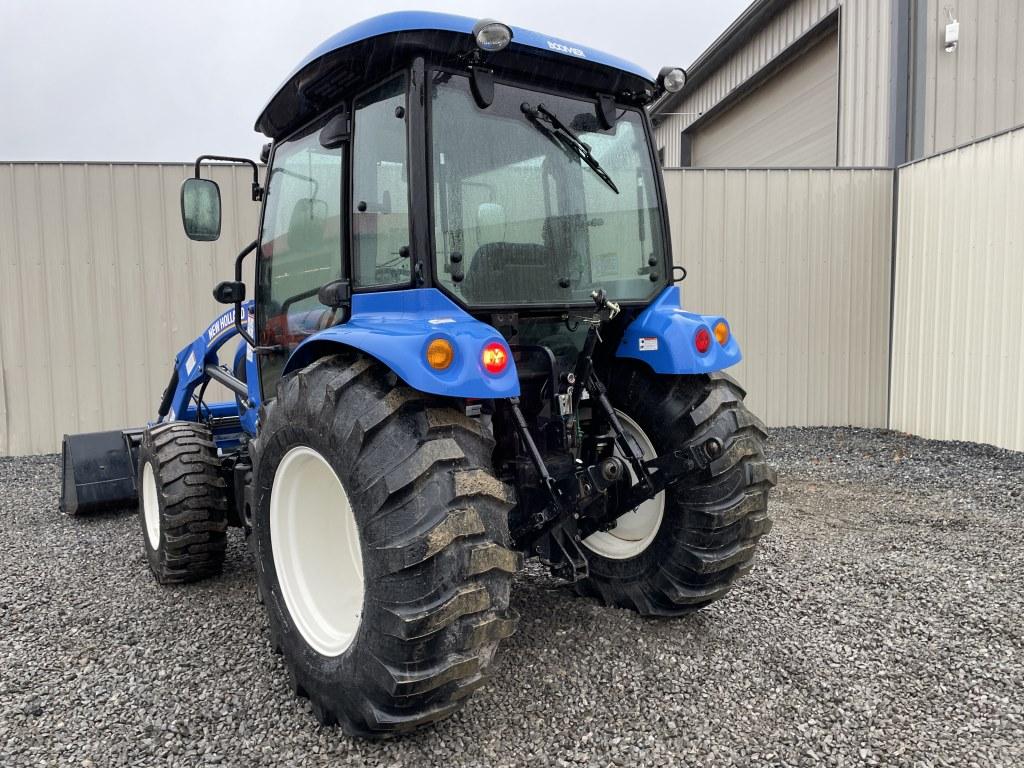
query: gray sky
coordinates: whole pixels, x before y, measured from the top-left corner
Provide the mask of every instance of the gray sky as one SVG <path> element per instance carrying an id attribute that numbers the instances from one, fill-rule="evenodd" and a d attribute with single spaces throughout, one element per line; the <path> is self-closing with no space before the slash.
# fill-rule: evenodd
<path id="1" fill-rule="evenodd" d="M 204 152 L 256 156 L 263 139 L 251 129 L 256 117 L 276 87 L 309 51 L 335 32 L 365 18 L 388 11 L 415 8 L 490 17 L 620 55 L 655 72 L 666 64 L 688 65 L 742 10 L 749 0 L 529 0 L 513 2 L 354 0 L 160 0 L 0 0 L 0 160 L 189 160 Z"/>

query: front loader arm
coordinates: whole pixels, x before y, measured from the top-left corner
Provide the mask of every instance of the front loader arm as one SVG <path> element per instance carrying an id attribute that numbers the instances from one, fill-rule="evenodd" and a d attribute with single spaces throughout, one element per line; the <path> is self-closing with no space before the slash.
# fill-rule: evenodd
<path id="1" fill-rule="evenodd" d="M 177 354 L 171 379 L 164 393 L 158 410 L 156 422 L 198 419 L 192 400 L 196 389 L 212 380 L 221 383 L 236 393 L 245 406 L 245 412 L 254 414 L 258 404 L 258 387 L 246 384 L 220 366 L 218 354 L 221 348 L 239 333 L 235 320 L 235 308 L 230 308 L 213 321 L 203 333 Z M 210 406 L 216 415 L 236 415 L 243 417 L 235 403 L 222 403 Z M 241 321 L 251 329 L 253 325 L 253 301 L 241 305 L 242 316 Z M 255 361 L 250 349 L 246 349 L 247 380 L 254 383 L 258 380 L 255 374 Z"/>

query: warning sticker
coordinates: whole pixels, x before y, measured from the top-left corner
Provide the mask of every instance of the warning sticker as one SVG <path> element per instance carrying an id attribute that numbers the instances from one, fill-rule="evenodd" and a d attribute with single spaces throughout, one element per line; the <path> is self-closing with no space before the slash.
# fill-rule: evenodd
<path id="1" fill-rule="evenodd" d="M 658 351 L 658 341 L 657 337 L 641 337 L 639 340 L 639 351 Z"/>
<path id="2" fill-rule="evenodd" d="M 190 353 L 190 354 L 186 361 L 186 366 L 187 374 L 191 375 L 196 365 L 196 357 L 194 351 Z"/>

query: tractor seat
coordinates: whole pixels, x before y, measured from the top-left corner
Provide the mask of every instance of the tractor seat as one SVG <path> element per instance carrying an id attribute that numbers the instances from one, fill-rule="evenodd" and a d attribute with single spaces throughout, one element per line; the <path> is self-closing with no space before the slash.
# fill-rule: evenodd
<path id="1" fill-rule="evenodd" d="M 506 302 L 505 287 L 514 284 L 516 296 L 528 295 L 538 300 L 557 300 L 563 298 L 560 294 L 563 290 L 558 287 L 557 278 L 553 273 L 551 256 L 548 248 L 540 244 L 526 243 L 492 242 L 480 247 L 470 262 L 462 287 L 462 294 L 466 301 L 473 303 L 501 304 Z"/>

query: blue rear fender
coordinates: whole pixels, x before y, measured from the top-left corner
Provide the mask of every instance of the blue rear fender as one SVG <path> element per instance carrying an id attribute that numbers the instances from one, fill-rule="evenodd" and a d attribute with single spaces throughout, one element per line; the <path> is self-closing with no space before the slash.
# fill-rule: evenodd
<path id="1" fill-rule="evenodd" d="M 723 346 L 715 338 L 714 329 L 717 323 L 725 320 L 722 316 L 696 314 L 681 309 L 679 286 L 673 285 L 665 288 L 647 308 L 627 327 L 616 354 L 621 358 L 630 358 L 644 361 L 658 374 L 705 374 L 722 370 L 739 362 L 742 358 L 739 346 L 730 330 L 727 342 Z M 708 350 L 703 354 L 697 351 L 695 339 L 701 327 L 709 331 L 711 341 Z"/>
<path id="2" fill-rule="evenodd" d="M 490 374 L 482 365 L 482 352 L 487 343 L 498 342 L 508 349 L 504 339 L 494 328 L 474 318 L 435 288 L 355 294 L 352 299 L 351 316 L 347 322 L 318 332 L 303 341 L 293 352 L 285 366 L 284 374 L 299 370 L 319 358 L 345 347 L 357 349 L 381 361 L 412 388 L 427 393 L 450 397 L 486 399 L 516 397 L 520 392 L 517 371 L 510 355 L 505 369 L 499 374 Z M 443 371 L 434 370 L 426 362 L 426 347 L 436 339 L 447 339 L 452 345 L 455 354 L 451 365 Z"/>

